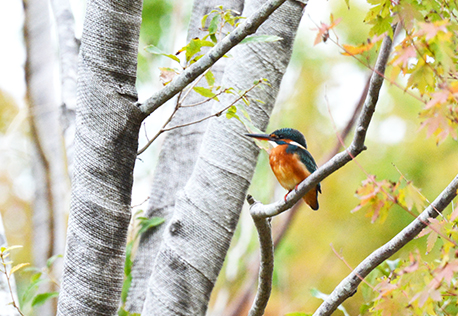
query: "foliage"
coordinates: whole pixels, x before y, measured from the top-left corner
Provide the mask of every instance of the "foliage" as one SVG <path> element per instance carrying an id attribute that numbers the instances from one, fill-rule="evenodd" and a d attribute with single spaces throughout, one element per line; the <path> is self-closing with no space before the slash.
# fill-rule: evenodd
<path id="1" fill-rule="evenodd" d="M 16 249 L 23 247 L 21 246 L 11 246 L 9 247 L 1 247 L 0 250 L 1 268 L 0 272 L 4 274 L 7 282 L 8 290 L 11 295 L 11 299 L 12 299 L 11 303 L 13 307 L 17 309 L 18 313 L 23 316 L 24 315 L 15 299 L 11 283 L 11 278 L 14 273 L 18 271 L 24 267 L 28 265 L 28 263 L 24 263 L 18 264 L 13 266 L 13 260 L 6 261 L 10 255 L 10 251 Z M 8 271 L 8 266 L 11 266 L 10 270 Z"/>
<path id="2" fill-rule="evenodd" d="M 56 291 L 39 293 L 39 287 L 44 284 L 50 284 L 54 287 L 59 287 L 60 281 L 56 280 L 53 274 L 53 265 L 57 259 L 64 257 L 61 255 L 56 255 L 51 257 L 47 261 L 46 266 L 42 268 L 30 267 L 23 270 L 24 273 L 28 272 L 32 272 L 31 276 L 29 277 L 29 281 L 26 288 L 20 297 L 20 304 L 23 309 L 31 312 L 33 309 L 45 303 L 49 300 L 53 298 L 57 298 L 60 292 Z"/>
<path id="3" fill-rule="evenodd" d="M 457 225 L 458 207 L 451 214 L 443 217 L 439 220 L 430 219 L 430 225 L 424 230 L 420 236 L 427 235 L 428 251 L 436 244 L 440 244 L 439 255 L 431 260 L 423 259 L 418 250 L 410 253 L 409 258 L 404 260 L 388 261 L 375 270 L 367 279 L 370 283 L 363 285 L 363 291 L 368 302 L 362 306 L 362 312 L 369 313 L 382 316 L 396 314 L 396 311 L 403 310 L 403 315 L 455 315 L 458 311 L 457 297 L 458 293 L 456 286 L 458 279 L 458 243 L 458 230 Z"/>
<path id="4" fill-rule="evenodd" d="M 457 138 L 456 130 L 458 126 L 458 85 L 457 81 L 458 77 L 457 69 L 458 53 L 457 49 L 458 21 L 456 15 L 457 3 L 452 1 L 443 2 L 434 0 L 424 1 L 413 0 L 396 2 L 372 0 L 373 5 L 366 18 L 367 22 L 373 24 L 372 33 L 379 34 L 385 32 L 387 27 L 390 23 L 399 23 L 403 28 L 406 34 L 402 41 L 397 45 L 391 63 L 393 67 L 391 78 L 392 80 L 400 73 L 408 76 L 406 89 L 416 89 L 424 99 L 425 106 L 420 115 L 423 120 L 422 127 L 426 128 L 428 136 L 434 135 L 437 142 L 442 142 L 449 136 Z"/>
<path id="5" fill-rule="evenodd" d="M 394 205 L 398 205 L 409 212 L 410 212 L 414 206 L 419 214 L 424 208 L 425 199 L 421 194 L 418 188 L 415 187 L 411 181 L 405 181 L 402 175 L 397 182 L 387 181 L 389 180 L 376 181 L 376 176 L 372 175 L 368 175 L 368 178 L 362 182 L 362 186 L 357 189 L 356 193 L 361 203 L 351 212 L 353 212 L 363 209 L 367 210 L 366 216 L 371 218 L 371 222 L 375 222 L 378 218 L 383 223 L 387 218 L 389 209 Z"/>

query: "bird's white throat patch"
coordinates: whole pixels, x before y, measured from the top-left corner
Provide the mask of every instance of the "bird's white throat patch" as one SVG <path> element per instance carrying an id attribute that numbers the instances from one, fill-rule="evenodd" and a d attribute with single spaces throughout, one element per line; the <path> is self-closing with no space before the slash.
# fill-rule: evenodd
<path id="1" fill-rule="evenodd" d="M 291 144 L 306 150 L 306 148 L 302 145 L 294 141 L 291 141 L 290 144 Z"/>

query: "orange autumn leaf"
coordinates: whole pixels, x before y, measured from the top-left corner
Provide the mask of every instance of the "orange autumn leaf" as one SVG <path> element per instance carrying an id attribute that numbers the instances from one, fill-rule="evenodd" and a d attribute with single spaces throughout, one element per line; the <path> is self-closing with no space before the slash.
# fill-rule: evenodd
<path id="1" fill-rule="evenodd" d="M 370 50 L 374 45 L 374 43 L 372 42 L 367 42 L 369 43 L 364 43 L 360 45 L 356 46 L 349 45 L 343 44 L 343 47 L 345 51 L 340 54 L 347 56 L 352 56 L 356 55 L 361 54 Z"/>
<path id="2" fill-rule="evenodd" d="M 315 38 L 314 45 L 314 46 L 321 42 L 326 42 L 329 37 L 329 31 L 339 24 L 342 18 L 338 18 L 334 20 L 334 16 L 331 14 L 330 18 L 331 22 L 329 25 L 322 22 L 320 23 L 321 25 L 317 28 L 312 30 L 317 30 L 318 32 Z"/>

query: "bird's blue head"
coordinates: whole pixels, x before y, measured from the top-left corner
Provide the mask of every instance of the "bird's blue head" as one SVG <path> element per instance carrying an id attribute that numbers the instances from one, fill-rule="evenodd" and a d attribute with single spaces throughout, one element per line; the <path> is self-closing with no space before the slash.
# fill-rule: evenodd
<path id="1" fill-rule="evenodd" d="M 276 130 L 270 134 L 245 134 L 247 136 L 263 140 L 272 141 L 278 144 L 282 144 L 287 143 L 299 146 L 300 147 L 307 148 L 305 137 L 297 130 L 290 128 L 283 128 Z"/>

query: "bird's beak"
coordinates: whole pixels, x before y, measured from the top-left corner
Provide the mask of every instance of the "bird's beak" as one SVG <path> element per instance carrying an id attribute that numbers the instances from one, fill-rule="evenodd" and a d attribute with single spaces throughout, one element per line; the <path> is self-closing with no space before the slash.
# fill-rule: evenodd
<path id="1" fill-rule="evenodd" d="M 260 140 L 264 140 L 268 141 L 272 139 L 271 138 L 270 135 L 266 134 L 246 134 L 244 135 L 250 137 L 255 138 Z"/>

